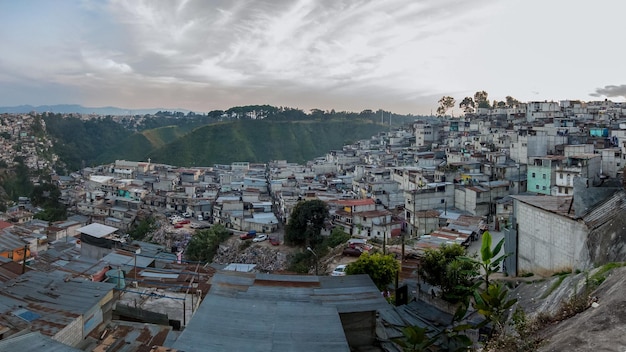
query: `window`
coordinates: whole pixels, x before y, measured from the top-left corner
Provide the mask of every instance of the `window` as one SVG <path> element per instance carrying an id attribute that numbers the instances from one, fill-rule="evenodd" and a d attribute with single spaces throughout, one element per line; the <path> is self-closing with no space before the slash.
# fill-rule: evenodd
<path id="1" fill-rule="evenodd" d="M 561 179 L 563 179 L 563 175 L 561 172 L 559 175 L 560 180 Z"/>
<path id="2" fill-rule="evenodd" d="M 541 175 L 543 176 L 543 179 L 546 179 L 546 177 L 547 179 L 546 174 Z"/>
<path id="3" fill-rule="evenodd" d="M 532 178 L 535 178 L 536 176 L 535 172 L 532 173 Z"/>
<path id="4" fill-rule="evenodd" d="M 445 203 L 445 199 L 441 199 L 441 203 L 444 204 Z"/>
<path id="5" fill-rule="evenodd" d="M 568 189 L 566 186 L 564 189 L 565 192 L 563 193 L 568 194 Z"/>
<path id="6" fill-rule="evenodd" d="M 546 190 L 546 186 L 542 186 L 542 190 L 546 191 L 544 190 Z"/>
<path id="7" fill-rule="evenodd" d="M 539 189 L 539 185 L 536 185 L 536 189 L 538 190 Z"/>

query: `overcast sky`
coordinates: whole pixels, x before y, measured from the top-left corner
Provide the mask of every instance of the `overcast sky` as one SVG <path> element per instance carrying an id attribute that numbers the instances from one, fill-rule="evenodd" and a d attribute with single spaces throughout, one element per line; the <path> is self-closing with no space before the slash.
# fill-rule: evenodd
<path id="1" fill-rule="evenodd" d="M 436 110 L 439 97 L 450 94 L 459 101 L 479 90 L 488 91 L 490 100 L 512 96 L 522 101 L 575 99 L 624 101 L 626 86 L 624 35 L 626 31 L 626 1 L 612 0 L 471 0 L 353 0 L 265 0 L 192 0 L 184 1 L 92 0 L 0 0 L 0 106 L 76 103 L 91 107 L 114 106 L 125 108 L 183 108 L 201 112 L 251 104 L 357 111 L 383 109 L 398 113 L 427 114 Z"/>

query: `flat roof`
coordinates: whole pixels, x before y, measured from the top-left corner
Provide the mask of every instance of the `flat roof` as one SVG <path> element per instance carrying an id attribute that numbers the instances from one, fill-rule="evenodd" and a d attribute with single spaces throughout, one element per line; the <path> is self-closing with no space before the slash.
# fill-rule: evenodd
<path id="1" fill-rule="evenodd" d="M 86 226 L 77 229 L 76 231 L 93 237 L 100 238 L 105 237 L 117 231 L 118 229 L 114 227 L 109 226 L 97 223 L 93 223 Z"/>

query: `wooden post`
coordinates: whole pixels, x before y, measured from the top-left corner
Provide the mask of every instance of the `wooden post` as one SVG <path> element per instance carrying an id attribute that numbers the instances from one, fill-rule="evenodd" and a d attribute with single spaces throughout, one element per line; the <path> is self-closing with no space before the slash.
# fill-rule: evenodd
<path id="1" fill-rule="evenodd" d="M 25 272 L 26 267 L 26 263 L 27 251 L 28 245 L 25 245 L 24 248 L 22 264 L 22 274 L 26 273 Z"/>

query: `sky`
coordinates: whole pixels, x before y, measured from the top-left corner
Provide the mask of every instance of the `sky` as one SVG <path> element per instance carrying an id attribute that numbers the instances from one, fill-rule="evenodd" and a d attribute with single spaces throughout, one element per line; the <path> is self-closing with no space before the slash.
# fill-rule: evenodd
<path id="1" fill-rule="evenodd" d="M 617 0 L 320 0 L 57 0 L 0 0 L 0 106 L 63 104 L 80 104 L 87 107 L 114 106 L 124 108 L 178 108 L 204 112 L 237 106 L 263 104 L 295 108 L 361 112 L 368 109 L 418 115 L 434 113 L 442 96 L 453 96 L 457 103 L 478 91 L 487 91 L 490 101 L 511 96 L 521 101 L 578 99 L 624 101 L 626 94 L 623 35 L 626 31 L 626 2 Z"/>

